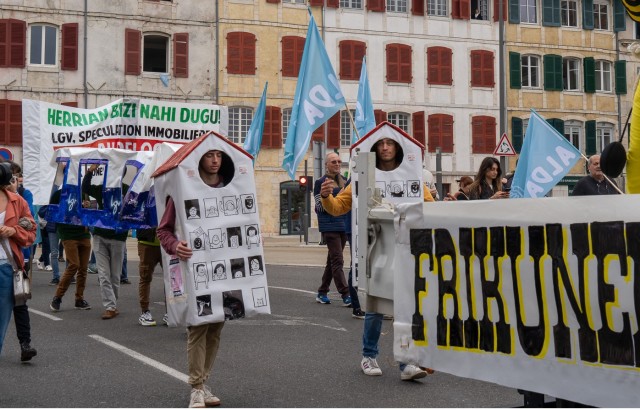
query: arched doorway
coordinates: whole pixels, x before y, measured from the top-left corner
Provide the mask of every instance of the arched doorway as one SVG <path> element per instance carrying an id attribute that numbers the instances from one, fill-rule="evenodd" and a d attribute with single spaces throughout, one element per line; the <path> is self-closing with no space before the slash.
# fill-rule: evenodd
<path id="1" fill-rule="evenodd" d="M 303 221 L 302 217 L 304 213 L 304 193 L 300 191 L 299 184 L 297 181 L 287 181 L 280 184 L 280 235 L 298 235 L 302 232 Z"/>

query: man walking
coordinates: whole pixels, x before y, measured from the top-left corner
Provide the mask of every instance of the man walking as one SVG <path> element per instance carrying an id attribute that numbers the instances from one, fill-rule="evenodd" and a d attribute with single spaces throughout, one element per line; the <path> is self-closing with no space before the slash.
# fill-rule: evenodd
<path id="1" fill-rule="evenodd" d="M 322 204 L 320 192 L 325 181 L 329 181 L 327 186 L 331 186 L 331 195 L 336 196 L 345 185 L 346 181 L 340 173 L 341 161 L 337 153 L 331 152 L 325 157 L 325 175 L 316 181 L 314 187 L 315 209 L 318 220 L 319 229 L 328 248 L 328 252 L 326 264 L 316 299 L 318 303 L 327 304 L 332 303 L 327 295 L 332 279 L 342 297 L 343 305 L 348 308 L 352 304 L 348 286 L 345 280 L 343 268 L 344 264 L 343 253 L 347 238 L 346 231 L 346 219 L 350 215 L 333 216 L 325 211 Z"/>

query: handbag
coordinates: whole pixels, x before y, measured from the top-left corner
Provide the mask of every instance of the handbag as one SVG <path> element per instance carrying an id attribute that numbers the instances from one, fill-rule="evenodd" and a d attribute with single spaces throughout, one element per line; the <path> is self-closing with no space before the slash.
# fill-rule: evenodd
<path id="1" fill-rule="evenodd" d="M 31 299 L 31 284 L 29 275 L 22 269 L 18 267 L 14 259 L 13 254 L 6 244 L 6 241 L 2 240 L 0 242 L 13 269 L 13 281 L 15 305 L 18 306 L 26 304 L 27 300 Z"/>

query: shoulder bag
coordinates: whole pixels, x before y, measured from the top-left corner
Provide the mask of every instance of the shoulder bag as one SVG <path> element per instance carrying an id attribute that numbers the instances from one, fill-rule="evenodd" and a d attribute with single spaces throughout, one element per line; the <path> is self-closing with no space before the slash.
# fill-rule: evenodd
<path id="1" fill-rule="evenodd" d="M 18 306 L 26 304 L 27 300 L 31 299 L 31 284 L 29 275 L 22 269 L 17 267 L 12 251 L 7 245 L 5 240 L 1 240 L 0 242 L 13 269 L 13 275 L 14 279 L 13 281 L 15 305 Z"/>

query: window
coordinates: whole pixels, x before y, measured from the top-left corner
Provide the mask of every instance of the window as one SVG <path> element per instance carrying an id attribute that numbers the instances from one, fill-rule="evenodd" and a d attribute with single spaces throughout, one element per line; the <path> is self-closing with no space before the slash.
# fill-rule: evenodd
<path id="1" fill-rule="evenodd" d="M 282 75 L 285 77 L 297 77 L 298 75 L 305 43 L 305 38 L 294 36 L 286 36 L 282 38 Z"/>
<path id="2" fill-rule="evenodd" d="M 476 116 L 472 118 L 472 153 L 491 154 L 493 153 L 496 146 L 496 122 L 495 118 L 487 116 Z"/>
<path id="3" fill-rule="evenodd" d="M 388 122 L 396 126 L 404 131 L 404 132 L 409 133 L 409 114 L 398 112 L 393 112 L 388 114 Z"/>
<path id="4" fill-rule="evenodd" d="M 594 29 L 605 30 L 609 30 L 608 4 L 601 2 L 595 2 L 595 0 L 593 4 L 594 24 Z"/>
<path id="5" fill-rule="evenodd" d="M 607 92 L 611 92 L 611 63 L 607 61 L 595 61 L 595 83 L 596 91 Z"/>
<path id="6" fill-rule="evenodd" d="M 478 87 L 492 87 L 495 85 L 494 76 L 494 57 L 493 52 L 484 50 L 475 50 L 470 52 L 471 62 L 471 86 Z"/>
<path id="7" fill-rule="evenodd" d="M 292 112 L 292 108 L 282 109 L 282 134 L 283 138 L 282 145 L 286 144 L 286 140 L 287 134 Z"/>
<path id="8" fill-rule="evenodd" d="M 347 111 L 343 110 L 340 114 L 340 147 L 350 147 L 352 143 L 353 133 L 353 129 L 349 115 Z M 355 110 L 351 110 L 351 114 L 355 119 Z"/>
<path id="9" fill-rule="evenodd" d="M 29 61 L 31 65 L 44 66 L 53 66 L 57 65 L 57 28 L 49 25 L 37 25 L 30 25 L 30 46 Z"/>
<path id="10" fill-rule="evenodd" d="M 567 27 L 576 27 L 578 26 L 577 0 L 561 0 L 561 25 Z"/>
<path id="11" fill-rule="evenodd" d="M 571 142 L 574 147 L 581 151 L 581 142 L 582 128 L 582 123 L 578 121 L 566 121 L 564 125 L 564 135 L 567 140 Z"/>
<path id="12" fill-rule="evenodd" d="M 613 138 L 613 131 L 614 129 L 613 124 L 607 123 L 597 123 L 596 130 L 596 145 L 598 152 L 602 152 L 606 146 L 612 142 Z"/>
<path id="13" fill-rule="evenodd" d="M 487 20 L 489 15 L 488 4 L 486 0 L 471 0 L 470 17 L 471 19 L 480 20 Z M 505 5 L 506 5 L 507 0 L 503 0 Z M 499 11 L 496 7 L 496 12 Z"/>
<path id="14" fill-rule="evenodd" d="M 451 49 L 443 47 L 429 47 L 427 50 L 427 80 L 428 84 L 439 85 L 452 85 L 452 53 Z"/>
<path id="15" fill-rule="evenodd" d="M 444 114 L 434 114 L 428 116 L 428 152 L 436 152 L 437 147 L 440 147 L 442 153 L 453 153 L 453 116 Z"/>
<path id="16" fill-rule="evenodd" d="M 362 60 L 366 53 L 366 46 L 364 42 L 348 40 L 340 42 L 339 46 L 340 56 L 340 69 L 339 73 L 340 79 L 347 80 L 359 80 L 362 66 Z"/>
<path id="17" fill-rule="evenodd" d="M 168 37 L 163 35 L 154 34 L 144 35 L 143 56 L 143 71 L 145 72 L 168 73 Z"/>
<path id="18" fill-rule="evenodd" d="M 245 32 L 232 32 L 227 34 L 227 72 L 230 74 L 237 74 L 254 75 L 256 70 L 255 52 L 256 44 L 256 38 L 253 34 Z"/>
<path id="19" fill-rule="evenodd" d="M 390 12 L 399 12 L 406 13 L 407 9 L 407 0 L 387 0 L 387 11 Z"/>
<path id="20" fill-rule="evenodd" d="M 253 111 L 251 108 L 237 107 L 229 107 L 229 139 L 236 144 L 243 144 L 251 124 L 253 116 Z"/>
<path id="21" fill-rule="evenodd" d="M 16 67 L 21 68 L 25 66 L 26 40 L 27 27 L 24 21 L 12 19 L 0 19 L 0 67 Z"/>
<path id="22" fill-rule="evenodd" d="M 540 83 L 539 79 L 540 77 L 540 60 L 538 56 L 526 55 L 521 57 L 522 87 L 531 88 L 540 88 Z"/>
<path id="23" fill-rule="evenodd" d="M 362 0 L 340 0 L 340 6 L 341 8 L 362 9 Z"/>
<path id="24" fill-rule="evenodd" d="M 0 144 L 7 145 L 17 145 L 22 146 L 22 101 L 18 100 L 14 100 L 0 99 Z"/>
<path id="25" fill-rule="evenodd" d="M 387 45 L 386 50 L 386 70 L 387 68 L 386 78 L 388 82 L 392 82 L 411 83 L 412 79 L 412 50 L 410 46 L 396 43 Z"/>
<path id="26" fill-rule="evenodd" d="M 573 58 L 563 58 L 563 78 L 564 90 L 571 91 L 578 91 L 580 88 L 580 60 Z"/>
<path id="27" fill-rule="evenodd" d="M 431 16 L 439 16 L 446 17 L 448 14 L 447 10 L 447 6 L 448 2 L 445 0 L 427 0 L 427 14 Z"/>
<path id="28" fill-rule="evenodd" d="M 536 0 L 520 0 L 520 22 L 525 23 L 537 23 L 537 19 Z"/>

